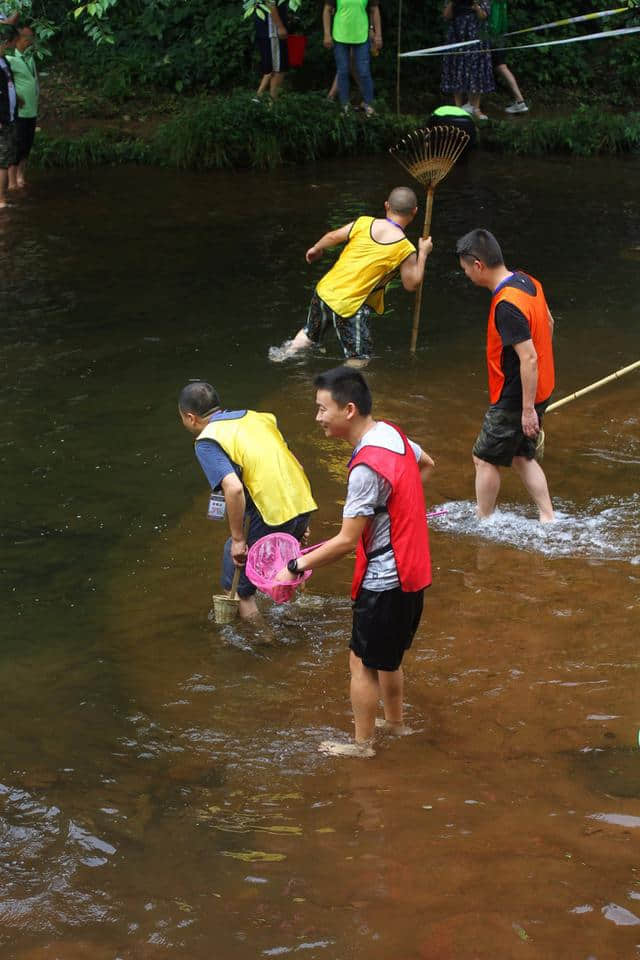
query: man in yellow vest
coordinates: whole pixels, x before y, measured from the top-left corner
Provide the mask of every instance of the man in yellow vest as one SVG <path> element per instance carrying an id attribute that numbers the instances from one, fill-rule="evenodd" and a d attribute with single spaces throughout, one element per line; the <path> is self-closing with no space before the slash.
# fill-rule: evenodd
<path id="1" fill-rule="evenodd" d="M 230 589 L 235 567 L 244 565 L 248 547 L 268 533 L 283 531 L 301 539 L 306 532 L 311 512 L 317 509 L 308 480 L 301 465 L 290 451 L 271 414 L 245 410 L 223 410 L 216 390 L 207 382 L 193 380 L 182 389 L 179 399 L 179 415 L 184 426 L 195 438 L 195 452 L 211 488 L 208 515 L 210 519 L 228 519 L 231 536 L 224 546 L 222 582 L 224 589 Z M 248 619 L 259 614 L 254 595 L 257 590 L 242 571 L 237 590 L 240 599 L 239 610 L 241 617 Z M 244 533 L 245 517 L 249 522 L 248 535 Z"/>
<path id="2" fill-rule="evenodd" d="M 373 347 L 369 329 L 371 309 L 380 315 L 384 313 L 384 294 L 387 285 L 398 271 L 404 288 L 409 291 L 415 291 L 422 282 L 427 258 L 433 248 L 431 238 L 420 238 L 418 253 L 405 234 L 405 230 L 417 213 L 417 197 L 412 189 L 397 186 L 384 203 L 385 218 L 362 216 L 338 229 L 327 233 L 306 252 L 306 262 L 311 263 L 320 258 L 325 249 L 346 244 L 337 262 L 318 284 L 312 298 L 306 324 L 291 341 L 270 349 L 268 358 L 278 363 L 312 346 L 320 343 L 328 327 L 333 326 L 347 364 L 351 366 L 364 366 L 369 362 Z"/>

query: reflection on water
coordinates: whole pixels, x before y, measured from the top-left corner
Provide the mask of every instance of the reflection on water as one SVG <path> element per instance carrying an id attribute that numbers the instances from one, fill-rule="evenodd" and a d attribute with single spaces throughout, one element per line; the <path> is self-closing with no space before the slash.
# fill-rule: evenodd
<path id="1" fill-rule="evenodd" d="M 554 500 L 555 520 L 554 524 L 541 525 L 536 518 L 531 518 L 532 506 L 508 507 L 503 503 L 490 518 L 478 519 L 474 502 L 468 501 L 442 504 L 444 514 L 431 520 L 432 529 L 457 535 L 461 534 L 540 553 L 548 557 L 577 557 L 594 560 L 621 560 L 636 565 L 640 564 L 640 494 L 635 493 L 622 501 L 608 496 L 589 500 L 583 509 L 577 510 L 561 499 Z"/>
<path id="2" fill-rule="evenodd" d="M 0 234 L 2 300 L 0 458 L 2 477 L 2 585 L 7 599 L 0 667 L 0 955 L 3 960 L 150 960 L 298 956 L 314 960 L 455 960 L 570 956 L 617 960 L 637 954 L 638 715 L 637 616 L 640 603 L 637 382 L 631 377 L 548 418 L 545 467 L 560 520 L 542 531 L 519 484 L 505 472 L 499 515 L 482 525 L 473 518 L 471 448 L 485 405 L 483 334 L 488 301 L 461 278 L 452 253 L 458 235 L 485 223 L 503 240 L 509 260 L 541 277 L 555 313 L 560 396 L 599 378 L 637 355 L 636 281 L 623 254 L 639 243 L 640 207 L 627 185 L 637 179 L 637 160 L 588 164 L 483 156 L 446 180 L 436 202 L 419 351 L 408 361 L 411 297 L 394 289 L 386 318 L 373 322 L 377 355 L 368 371 L 379 415 L 398 420 L 438 461 L 428 501 L 448 511 L 430 522 L 434 575 L 420 629 L 406 661 L 407 718 L 415 734 L 399 740 L 381 736 L 374 761 L 351 762 L 318 753 L 319 742 L 351 734 L 347 665 L 351 560 L 318 571 L 290 605 L 261 600 L 266 632 L 260 636 L 238 622 L 220 628 L 208 618 L 225 530 L 204 520 L 208 493 L 175 410 L 177 390 L 190 376 L 212 379 L 228 403 L 273 411 L 310 477 L 320 508 L 313 522 L 314 540 L 329 537 L 339 522 L 349 450 L 326 439 L 314 425 L 312 376 L 340 359 L 332 340 L 323 355 L 273 367 L 266 351 L 302 325 L 313 286 L 329 263 L 306 266 L 303 251 L 328 228 L 375 209 L 400 172 L 384 157 L 237 177 L 123 169 L 46 175 L 3 219 Z"/>

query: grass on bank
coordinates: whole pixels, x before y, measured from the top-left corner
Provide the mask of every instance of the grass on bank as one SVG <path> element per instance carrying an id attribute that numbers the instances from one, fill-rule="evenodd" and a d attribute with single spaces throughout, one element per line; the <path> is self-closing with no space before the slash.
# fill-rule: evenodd
<path id="1" fill-rule="evenodd" d="M 186 102 L 183 110 L 161 124 L 146 139 L 116 130 L 101 130 L 98 121 L 94 131 L 77 137 L 38 135 L 33 160 L 42 167 L 88 167 L 103 164 L 144 163 L 199 170 L 250 167 L 269 170 L 281 164 L 311 161 L 328 157 L 380 153 L 424 122 L 424 118 L 382 111 L 370 119 L 355 111 L 344 114 L 321 94 L 286 94 L 273 104 L 268 98 L 255 103 L 245 90 L 228 96 Z M 489 149 L 524 155 L 559 153 L 587 156 L 640 151 L 640 113 L 621 115 L 597 112 L 585 106 L 567 117 L 534 119 L 529 116 L 487 122 L 480 130 L 481 144 Z"/>

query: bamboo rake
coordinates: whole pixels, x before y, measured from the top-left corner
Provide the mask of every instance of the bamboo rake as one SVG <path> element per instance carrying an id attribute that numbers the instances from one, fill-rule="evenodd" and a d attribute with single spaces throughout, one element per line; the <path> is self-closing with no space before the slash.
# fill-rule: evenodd
<path id="1" fill-rule="evenodd" d="M 431 223 L 435 188 L 446 176 L 469 142 L 469 134 L 457 127 L 446 124 L 415 130 L 389 150 L 390 154 L 426 189 L 426 201 L 425 218 L 422 236 L 426 239 L 429 235 Z M 410 347 L 410 352 L 415 353 L 419 326 L 423 283 L 421 282 L 416 292 Z"/>

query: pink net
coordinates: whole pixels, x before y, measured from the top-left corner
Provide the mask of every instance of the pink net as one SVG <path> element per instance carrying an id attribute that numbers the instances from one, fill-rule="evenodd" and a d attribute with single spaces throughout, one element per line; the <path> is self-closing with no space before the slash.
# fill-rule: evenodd
<path id="1" fill-rule="evenodd" d="M 259 539 L 249 549 L 247 557 L 245 571 L 248 578 L 259 590 L 267 594 L 277 603 L 289 602 L 297 587 L 311 575 L 312 570 L 306 570 L 295 580 L 285 584 L 276 582 L 276 575 L 290 560 L 301 556 L 302 552 L 298 540 L 287 533 L 273 533 Z"/>

